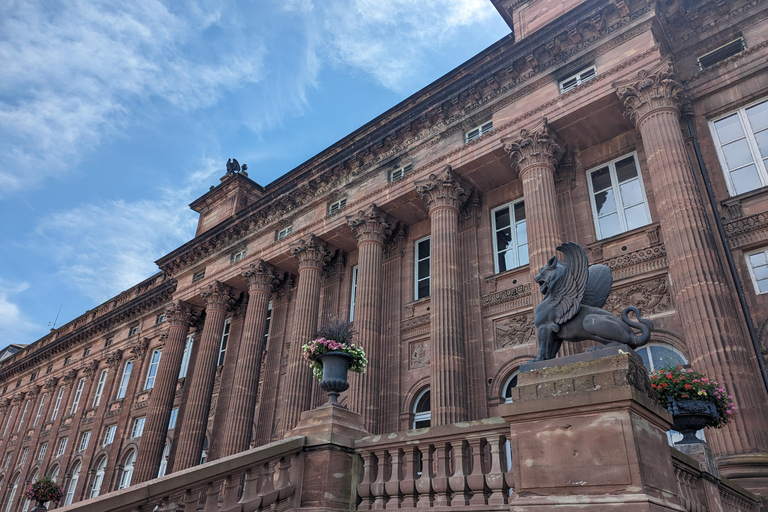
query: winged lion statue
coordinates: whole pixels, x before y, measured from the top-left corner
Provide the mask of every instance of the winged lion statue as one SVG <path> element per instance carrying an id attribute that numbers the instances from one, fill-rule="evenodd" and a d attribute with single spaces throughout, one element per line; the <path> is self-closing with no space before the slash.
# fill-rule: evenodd
<path id="1" fill-rule="evenodd" d="M 545 297 L 536 308 L 535 319 L 540 350 L 534 361 L 554 359 L 564 340 L 574 342 L 592 340 L 608 345 L 626 345 L 634 349 L 647 343 L 654 328 L 653 321 L 641 317 L 639 309 L 633 306 L 624 308 L 620 318 L 602 308 L 611 292 L 613 280 L 609 266 L 598 264 L 589 266 L 584 248 L 575 242 L 566 242 L 556 248 L 566 256 L 566 262 L 560 261 L 556 255 L 549 259 L 534 279 Z M 628 312 L 634 313 L 637 321 L 629 319 Z M 639 335 L 633 329 L 640 330 Z"/>

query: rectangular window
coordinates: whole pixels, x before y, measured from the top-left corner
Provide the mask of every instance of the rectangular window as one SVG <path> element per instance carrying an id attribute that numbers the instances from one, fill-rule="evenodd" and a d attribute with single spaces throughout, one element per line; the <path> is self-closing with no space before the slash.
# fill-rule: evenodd
<path id="1" fill-rule="evenodd" d="M 31 400 L 27 400 L 24 407 L 19 423 L 17 427 L 17 432 L 21 431 L 22 428 L 30 405 Z"/>
<path id="2" fill-rule="evenodd" d="M 71 356 L 68 356 L 64 359 L 63 366 L 67 366 L 71 361 Z"/>
<path id="3" fill-rule="evenodd" d="M 134 326 L 129 329 L 129 336 L 132 336 L 138 334 L 139 330 L 139 328 L 138 326 Z"/>
<path id="4" fill-rule="evenodd" d="M 411 172 L 413 168 L 413 164 L 409 164 L 390 172 L 389 181 L 392 182 L 402 179 L 406 175 Z"/>
<path id="5" fill-rule="evenodd" d="M 491 216 L 494 235 L 493 240 L 495 259 L 495 269 L 497 274 L 529 263 L 528 253 L 527 230 L 524 201 L 519 200 L 494 209 Z"/>
<path id="6" fill-rule="evenodd" d="M 430 296 L 431 291 L 430 248 L 430 236 L 415 242 L 415 299 L 418 300 Z"/>
<path id="7" fill-rule="evenodd" d="M 57 452 L 55 457 L 59 457 L 63 455 L 66 449 L 67 444 L 68 440 L 68 437 L 64 437 L 60 439 Z"/>
<path id="8" fill-rule="evenodd" d="M 270 326 L 271 324 L 271 320 L 273 309 L 273 302 L 269 301 L 267 310 L 267 314 L 264 333 L 264 338 L 265 346 L 268 339 Z"/>
<path id="9" fill-rule="evenodd" d="M 333 203 L 329 204 L 328 209 L 328 215 L 334 215 L 338 213 L 345 207 L 347 202 L 347 198 L 346 197 L 342 199 Z"/>
<path id="10" fill-rule="evenodd" d="M 747 264 L 754 287 L 757 295 L 758 294 L 768 293 L 768 248 L 764 248 L 757 251 L 749 252 L 746 256 Z"/>
<path id="11" fill-rule="evenodd" d="M 19 465 L 23 465 L 26 461 L 28 456 L 29 451 L 29 447 L 25 447 L 22 453 L 22 455 L 19 461 Z"/>
<path id="12" fill-rule="evenodd" d="M 181 364 L 180 370 L 178 378 L 186 377 L 190 360 L 191 353 L 194 339 L 194 335 L 191 334 L 187 336 Z"/>
<path id="13" fill-rule="evenodd" d="M 37 376 L 37 372 L 32 372 L 30 376 L 30 382 L 34 381 L 35 380 Z"/>
<path id="14" fill-rule="evenodd" d="M 587 175 L 594 220 L 598 239 L 603 239 L 649 224 L 651 220 L 642 179 L 635 153 L 614 160 L 598 168 L 588 171 Z"/>
<path id="15" fill-rule="evenodd" d="M 350 308 L 350 322 L 354 322 L 354 317 L 356 297 L 357 279 L 358 271 L 358 267 L 357 265 L 352 268 L 352 283 L 351 287 Z"/>
<path id="16" fill-rule="evenodd" d="M 238 262 L 242 260 L 246 255 L 246 249 L 243 249 L 232 254 L 230 260 L 233 264 Z"/>
<path id="17" fill-rule="evenodd" d="M 227 346 L 230 329 L 231 323 L 231 319 L 226 319 L 225 321 L 220 344 L 220 349 L 218 357 L 217 366 L 223 365 L 224 360 Z"/>
<path id="18" fill-rule="evenodd" d="M 10 451 L 8 453 L 7 451 L 4 467 L 6 470 L 10 465 L 11 460 L 12 456 L 12 452 Z"/>
<path id="19" fill-rule="evenodd" d="M 106 427 L 105 432 L 104 440 L 103 441 L 103 445 L 105 446 L 113 443 L 116 431 L 116 425 L 111 425 Z"/>
<path id="20" fill-rule="evenodd" d="M 3 436 L 4 438 L 7 433 L 8 429 L 12 421 L 15 412 L 16 406 L 12 406 L 7 419 L 3 432 Z"/>
<path id="21" fill-rule="evenodd" d="M 596 70 L 595 66 L 591 66 L 560 81 L 559 84 L 561 94 L 567 92 L 576 87 L 590 80 L 596 76 Z"/>
<path id="22" fill-rule="evenodd" d="M 39 449 L 38 460 L 43 460 L 44 457 L 47 450 L 47 448 L 48 442 L 41 444 Z"/>
<path id="23" fill-rule="evenodd" d="M 114 337 L 108 337 L 105 341 L 105 348 L 110 347 L 114 340 Z"/>
<path id="24" fill-rule="evenodd" d="M 125 365 L 123 373 L 120 382 L 120 384 L 117 395 L 116 399 L 121 399 L 125 397 L 127 391 L 127 387 L 129 382 L 133 364 L 133 361 L 127 361 Z"/>
<path id="25" fill-rule="evenodd" d="M 768 185 L 768 100 L 762 100 L 761 102 L 742 108 L 723 117 L 710 122 L 710 127 L 717 149 L 720 162 L 723 169 L 730 194 L 734 196 Z"/>
<path id="26" fill-rule="evenodd" d="M 131 438 L 137 438 L 142 436 L 146 417 L 140 417 L 134 419 L 131 432 Z"/>
<path id="27" fill-rule="evenodd" d="M 103 392 L 108 372 L 107 368 L 102 370 L 100 374 L 92 404 L 92 408 L 95 408 L 99 406 L 101 397 Z"/>
<path id="28" fill-rule="evenodd" d="M 64 391 L 64 386 L 63 386 L 59 388 L 59 389 L 50 421 L 54 421 L 56 419 L 58 412 L 62 399 Z"/>
<path id="29" fill-rule="evenodd" d="M 196 282 L 201 280 L 204 279 L 205 275 L 205 270 L 203 270 L 193 274 L 193 282 Z"/>
<path id="30" fill-rule="evenodd" d="M 160 324 L 166 321 L 166 314 L 164 313 L 160 313 L 162 314 L 158 314 L 156 318 L 156 325 L 159 324 Z"/>
<path id="31" fill-rule="evenodd" d="M 277 238 L 277 242 L 283 239 L 289 235 L 292 231 L 292 226 L 288 226 L 288 227 L 282 229 L 278 231 L 276 238 Z"/>
<path id="32" fill-rule="evenodd" d="M 699 57 L 698 59 L 699 68 L 703 70 L 705 68 L 711 66 L 743 51 L 746 47 L 745 40 L 741 37 Z"/>
<path id="33" fill-rule="evenodd" d="M 71 409 L 71 414 L 75 414 L 78 408 L 80 400 L 85 383 L 85 378 L 82 378 L 78 383 L 75 394 Z"/>
<path id="34" fill-rule="evenodd" d="M 43 410 L 43 406 L 44 406 L 47 395 L 48 394 L 43 394 L 40 401 L 36 414 L 33 424 L 33 428 L 37 426 Z"/>
<path id="35" fill-rule="evenodd" d="M 161 355 L 161 349 L 156 349 L 152 351 L 149 367 L 147 375 L 145 381 L 144 389 L 146 390 L 154 388 L 154 383 Z"/>
<path id="36" fill-rule="evenodd" d="M 178 408 L 173 408 L 170 416 L 168 428 L 170 430 L 175 428 L 178 415 Z"/>
<path id="37" fill-rule="evenodd" d="M 84 451 L 87 447 L 90 439 L 91 433 L 90 431 L 86 431 L 81 434 L 80 442 L 79 444 L 78 451 Z"/>
<path id="38" fill-rule="evenodd" d="M 472 141 L 493 130 L 493 125 L 492 120 L 485 123 L 466 132 L 465 137 L 465 144 Z"/>
<path id="39" fill-rule="evenodd" d="M 83 354 L 83 358 L 87 357 L 90 353 L 91 350 L 90 347 L 89 348 L 85 348 Z"/>

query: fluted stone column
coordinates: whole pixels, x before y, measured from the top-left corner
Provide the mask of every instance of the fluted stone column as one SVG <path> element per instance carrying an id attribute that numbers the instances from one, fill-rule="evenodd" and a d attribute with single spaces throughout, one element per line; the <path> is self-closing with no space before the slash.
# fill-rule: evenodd
<path id="1" fill-rule="evenodd" d="M 296 426 L 302 412 L 309 409 L 311 401 L 312 385 L 312 373 L 302 354 L 302 346 L 314 337 L 317 331 L 320 300 L 322 268 L 331 258 L 325 242 L 314 235 L 310 235 L 291 244 L 291 251 L 298 263 L 299 274 L 292 332 L 286 376 L 286 383 L 284 396 L 285 412 L 284 430 L 289 430 Z"/>
<path id="2" fill-rule="evenodd" d="M 202 293 L 206 309 L 206 318 L 189 384 L 190 388 L 184 413 L 173 469 L 179 471 L 197 465 L 199 462 L 204 441 L 216 371 L 216 364 L 226 315 L 233 300 L 233 292 L 230 287 L 216 281 L 206 287 Z"/>
<path id="3" fill-rule="evenodd" d="M 166 320 L 169 325 L 167 338 L 162 351 L 148 408 L 145 425 L 137 456 L 137 460 L 133 478 L 138 483 L 157 477 L 164 448 L 184 350 L 192 316 L 192 308 L 184 301 L 174 301 L 166 309 Z"/>
<path id="4" fill-rule="evenodd" d="M 226 419 L 223 445 L 221 449 L 223 457 L 248 449 L 251 438 L 261 365 L 261 355 L 264 349 L 265 339 L 264 334 L 269 302 L 274 286 L 279 283 L 279 273 L 273 266 L 262 260 L 258 260 L 243 270 L 242 274 L 248 283 L 249 298 L 233 382 L 229 411 Z"/>
<path id="5" fill-rule="evenodd" d="M 616 84 L 618 94 L 625 108 L 625 115 L 634 122 L 642 137 L 665 243 L 675 306 L 682 324 L 693 367 L 724 385 L 727 392 L 733 396 L 736 407 L 735 417 L 729 426 L 718 430 L 707 429 L 707 438 L 716 454 L 721 457 L 721 471 L 730 477 L 722 456 L 734 456 L 752 453 L 753 457 L 741 457 L 741 463 L 755 476 L 768 477 L 768 409 L 756 357 L 734 299 L 718 250 L 713 228 L 710 224 L 694 171 L 689 160 L 679 122 L 683 90 L 668 62 L 649 72 L 642 70 L 634 80 Z M 736 464 L 739 457 L 731 457 Z"/>
<path id="6" fill-rule="evenodd" d="M 431 223 L 431 326 L 430 338 L 431 360 L 431 420 L 433 427 L 468 420 L 468 397 L 467 374 L 463 333 L 461 286 L 458 259 L 458 223 L 459 209 L 467 197 L 467 193 L 449 165 L 443 170 L 415 183 L 417 191 L 421 196 L 429 212 Z"/>
<path id="7" fill-rule="evenodd" d="M 542 124 L 532 132 L 525 129 L 521 130 L 519 138 L 503 140 L 523 185 L 524 201 L 531 277 L 533 278 L 546 263 L 556 252 L 556 247 L 561 243 L 558 222 L 557 197 L 555 187 L 555 170 L 563 154 L 563 150 L 545 119 Z M 534 283 L 533 287 L 534 307 L 540 301 L 541 297 Z"/>
<path id="8" fill-rule="evenodd" d="M 366 373 L 356 374 L 351 380 L 349 396 L 349 408 L 363 416 L 365 427 L 370 432 L 378 431 L 384 411 L 380 411 L 381 395 L 384 384 L 382 379 L 383 353 L 381 336 L 382 316 L 382 265 L 384 241 L 391 234 L 392 226 L 387 217 L 376 205 L 372 205 L 356 214 L 346 217 L 348 225 L 356 236 L 359 254 L 358 263 L 354 322 L 357 333 L 357 344 L 363 347 L 369 360 L 369 364 Z"/>

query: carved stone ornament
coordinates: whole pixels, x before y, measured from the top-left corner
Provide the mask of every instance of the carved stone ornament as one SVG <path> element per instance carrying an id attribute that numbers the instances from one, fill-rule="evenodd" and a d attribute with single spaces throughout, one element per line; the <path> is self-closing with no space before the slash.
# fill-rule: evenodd
<path id="1" fill-rule="evenodd" d="M 323 268 L 323 284 L 327 284 L 338 281 L 343 279 L 346 263 L 346 254 L 340 250 L 336 250 L 329 263 Z"/>
<path id="2" fill-rule="evenodd" d="M 425 179 L 415 181 L 416 190 L 423 200 L 427 210 L 431 212 L 434 208 L 445 207 L 449 207 L 459 209 L 463 205 L 467 198 L 467 190 L 463 187 L 459 178 L 454 172 L 450 165 L 446 165 L 440 172 L 431 174 Z"/>
<path id="3" fill-rule="evenodd" d="M 99 362 L 95 360 L 92 360 L 84 366 L 83 370 L 85 378 L 92 379 L 97 371 L 98 370 Z"/>
<path id="4" fill-rule="evenodd" d="M 622 304 L 631 303 L 642 309 L 648 314 L 657 314 L 674 309 L 668 282 L 665 276 L 651 281 L 634 284 L 628 287 L 615 290 L 606 302 L 605 309 L 614 312 L 619 312 Z"/>
<path id="5" fill-rule="evenodd" d="M 327 247 L 327 243 L 313 234 L 307 236 L 290 244 L 291 253 L 298 263 L 299 269 L 311 267 L 322 269 L 325 264 L 329 262 L 331 258 L 331 254 Z"/>
<path id="6" fill-rule="evenodd" d="M 378 208 L 376 204 L 369 205 L 369 207 L 359 211 L 355 214 L 346 216 L 347 224 L 354 234 L 357 240 L 358 244 L 371 241 L 383 244 L 384 240 L 392 233 L 392 224 L 388 219 L 387 215 Z"/>
<path id="7" fill-rule="evenodd" d="M 149 344 L 149 339 L 145 337 L 142 338 L 131 346 L 130 349 L 132 356 L 138 360 L 142 360 L 146 354 Z"/>
<path id="8" fill-rule="evenodd" d="M 403 255 L 407 245 L 408 227 L 399 221 L 394 228 L 392 233 L 385 243 L 383 258 L 388 259 L 394 257 Z"/>
<path id="9" fill-rule="evenodd" d="M 77 377 L 77 375 L 78 371 L 74 369 L 66 373 L 63 378 L 63 381 L 65 385 L 70 385 Z"/>
<path id="10" fill-rule="evenodd" d="M 201 294 L 207 309 L 219 309 L 227 311 L 235 304 L 235 294 L 231 287 L 222 283 L 219 281 L 214 281 L 203 290 Z"/>
<path id="11" fill-rule="evenodd" d="M 123 354 L 121 350 L 115 350 L 109 354 L 106 359 L 106 362 L 109 368 L 115 370 L 119 367 L 121 363 L 123 358 Z"/>
<path id="12" fill-rule="evenodd" d="M 276 286 L 279 285 L 283 273 L 279 272 L 274 266 L 261 259 L 259 259 L 242 269 L 242 275 L 248 283 L 249 287 L 249 292 L 256 291 L 262 291 L 271 294 Z"/>
<path id="13" fill-rule="evenodd" d="M 50 390 L 55 388 L 58 384 L 59 379 L 56 377 L 49 377 L 45 382 L 44 387 L 46 390 Z"/>
<path id="14" fill-rule="evenodd" d="M 23 392 L 19 392 L 12 396 L 12 403 L 14 404 L 18 404 L 23 401 L 27 393 Z"/>
<path id="15" fill-rule="evenodd" d="M 30 391 L 30 395 L 32 398 L 36 398 L 39 395 L 43 388 L 43 386 L 39 385 L 37 385 L 33 387 L 34 388 Z"/>
<path id="16" fill-rule="evenodd" d="M 661 109 L 675 110 L 679 115 L 683 97 L 683 88 L 676 76 L 671 61 L 667 61 L 652 71 L 642 70 L 638 73 L 637 78 L 630 81 L 617 82 L 613 84 L 625 109 L 624 115 L 639 128 L 642 121 L 646 118 L 648 114 Z"/>
<path id="17" fill-rule="evenodd" d="M 520 176 L 526 169 L 536 166 L 548 166 L 555 169 L 558 165 L 564 153 L 564 147 L 559 143 L 555 132 L 549 126 L 546 117 L 534 131 L 522 129 L 518 138 L 505 138 L 501 140 L 513 163 L 513 169 Z"/>
<path id="18" fill-rule="evenodd" d="M 411 342 L 409 349 L 410 353 L 410 368 L 413 369 L 429 366 L 430 362 L 430 357 L 429 342 L 426 340 Z"/>
<path id="19" fill-rule="evenodd" d="M 171 325 L 188 327 L 191 321 L 192 311 L 193 313 L 192 307 L 186 302 L 179 300 L 175 300 L 166 307 L 166 321 Z"/>
<path id="20" fill-rule="evenodd" d="M 495 327 L 496 347 L 501 348 L 513 347 L 536 342 L 536 329 L 534 322 L 533 314 L 526 313 L 524 314 L 503 318 L 494 323 Z"/>
<path id="21" fill-rule="evenodd" d="M 290 274 L 286 274 L 285 278 L 281 282 L 275 289 L 274 294 L 275 301 L 278 302 L 290 301 L 291 300 L 294 283 L 294 276 Z"/>

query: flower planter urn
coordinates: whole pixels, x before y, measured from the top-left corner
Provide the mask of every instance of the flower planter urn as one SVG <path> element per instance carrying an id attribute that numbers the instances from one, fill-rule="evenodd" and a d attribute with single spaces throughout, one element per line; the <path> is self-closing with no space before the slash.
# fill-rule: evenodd
<path id="1" fill-rule="evenodd" d="M 683 435 L 683 439 L 675 444 L 682 444 L 705 443 L 696 437 L 696 432 L 702 429 L 711 423 L 715 423 L 720 419 L 715 404 L 709 401 L 699 400 L 683 400 L 670 400 L 667 408 L 673 416 L 673 429 L 679 432 Z"/>
<path id="2" fill-rule="evenodd" d="M 352 356 L 345 352 L 332 351 L 316 356 L 323 366 L 323 377 L 319 384 L 321 389 L 327 392 L 329 399 L 326 405 L 343 407 L 338 401 L 339 394 L 349 388 L 349 384 L 347 380 L 347 375 L 349 367 L 353 360 Z"/>

